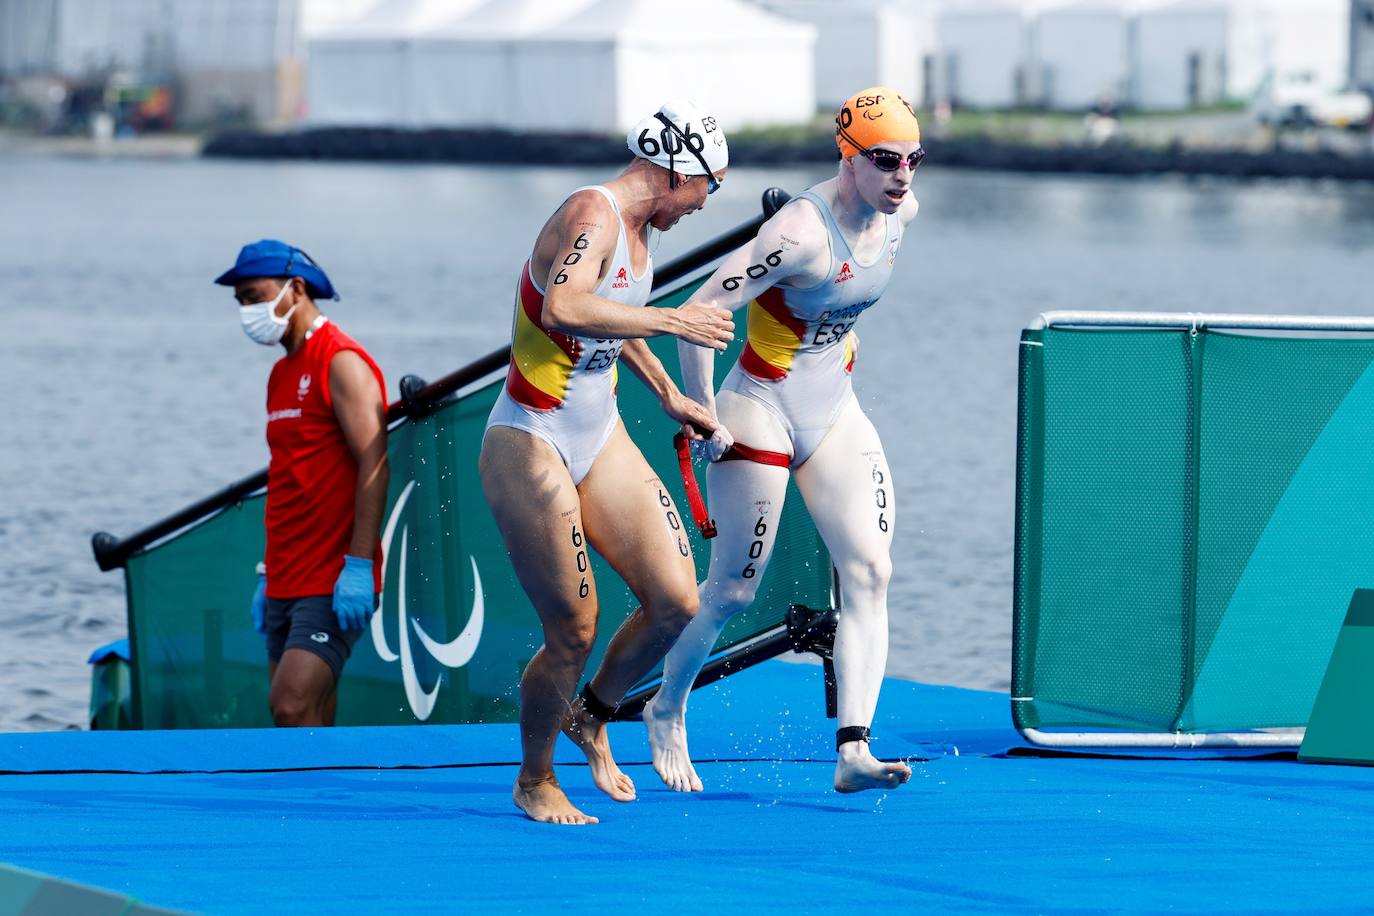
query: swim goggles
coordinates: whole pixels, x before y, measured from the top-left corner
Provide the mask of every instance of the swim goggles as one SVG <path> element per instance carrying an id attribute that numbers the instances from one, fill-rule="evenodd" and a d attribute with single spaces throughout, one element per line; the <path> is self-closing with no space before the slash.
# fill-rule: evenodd
<path id="1" fill-rule="evenodd" d="M 920 148 L 905 157 L 895 151 L 878 148 L 860 149 L 860 154 L 867 158 L 880 170 L 887 172 L 896 172 L 904 161 L 913 173 L 918 169 L 927 154 Z"/>

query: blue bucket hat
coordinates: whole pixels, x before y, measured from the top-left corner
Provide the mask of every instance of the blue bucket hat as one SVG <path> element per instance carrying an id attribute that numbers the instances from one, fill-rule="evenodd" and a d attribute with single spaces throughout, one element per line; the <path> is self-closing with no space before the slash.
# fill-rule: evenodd
<path id="1" fill-rule="evenodd" d="M 267 239 L 249 244 L 241 249 L 234 267 L 220 275 L 214 282 L 219 285 L 232 286 L 243 280 L 260 278 L 299 277 L 305 282 L 308 291 L 315 299 L 339 299 L 338 295 L 327 275 L 311 257 L 302 250 L 278 240 Z"/>

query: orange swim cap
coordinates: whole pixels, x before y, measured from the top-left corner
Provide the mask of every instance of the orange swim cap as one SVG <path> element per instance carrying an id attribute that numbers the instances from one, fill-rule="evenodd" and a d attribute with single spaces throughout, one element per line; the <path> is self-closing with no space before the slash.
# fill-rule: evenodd
<path id="1" fill-rule="evenodd" d="M 836 142 L 843 159 L 887 141 L 920 141 L 920 127 L 913 108 L 899 93 L 887 87 L 879 86 L 863 90 L 844 102 L 836 118 Z"/>

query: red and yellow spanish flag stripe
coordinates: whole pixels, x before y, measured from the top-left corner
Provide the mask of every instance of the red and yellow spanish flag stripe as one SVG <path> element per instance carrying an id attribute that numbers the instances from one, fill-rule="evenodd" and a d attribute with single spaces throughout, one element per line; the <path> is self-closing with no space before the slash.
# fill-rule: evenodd
<path id="1" fill-rule="evenodd" d="M 789 373 L 795 354 L 805 337 L 806 324 L 792 315 L 786 307 L 781 289 L 773 287 L 758 296 L 749 306 L 746 344 L 740 358 L 741 366 L 752 375 L 761 379 L 776 381 L 785 378 Z"/>
<path id="2" fill-rule="evenodd" d="M 542 323 L 543 296 L 533 284 L 528 262 L 522 271 L 522 279 L 517 296 L 511 362 L 507 380 L 507 391 L 516 402 L 533 409 L 550 410 L 562 405 L 573 369 L 581 354 L 581 343 L 571 336 L 547 329 Z"/>

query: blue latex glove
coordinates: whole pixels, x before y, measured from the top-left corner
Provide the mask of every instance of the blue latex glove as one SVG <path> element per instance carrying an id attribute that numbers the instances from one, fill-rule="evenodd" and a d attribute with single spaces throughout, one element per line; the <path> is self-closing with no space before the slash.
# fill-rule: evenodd
<path id="1" fill-rule="evenodd" d="M 251 601 L 250 610 L 253 626 L 258 633 L 265 634 L 267 629 L 265 620 L 267 599 L 265 594 L 266 584 L 266 579 L 264 575 L 259 575 L 257 585 Z"/>
<path id="2" fill-rule="evenodd" d="M 333 607 L 342 630 L 361 629 L 366 626 L 375 606 L 375 597 L 373 577 L 373 565 L 372 560 L 345 554 L 343 568 L 335 584 L 333 595 Z"/>

